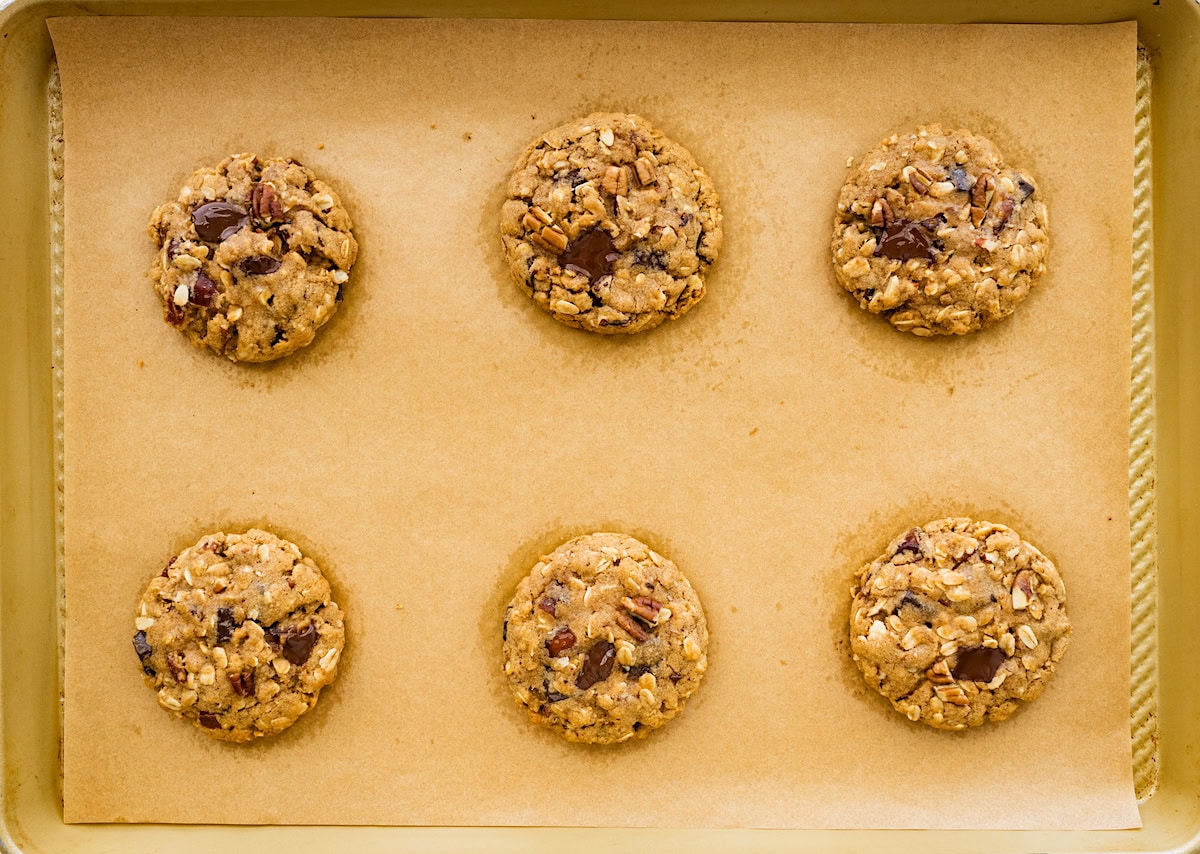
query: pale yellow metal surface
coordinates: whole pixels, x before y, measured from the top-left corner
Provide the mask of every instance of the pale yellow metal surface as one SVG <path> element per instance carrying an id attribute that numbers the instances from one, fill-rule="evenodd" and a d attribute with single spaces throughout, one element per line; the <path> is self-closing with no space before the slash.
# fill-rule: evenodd
<path id="1" fill-rule="evenodd" d="M 630 3 L 595 4 L 569 0 L 551 9 L 533 2 L 367 2 L 169 2 L 68 4 L 0 1 L 0 325 L 0 763 L 3 767 L 0 848 L 26 851 L 237 850 L 245 846 L 368 851 L 411 850 L 516 851 L 593 850 L 646 845 L 645 831 L 568 829 L 131 827 L 63 825 L 59 792 L 59 685 L 58 655 L 61 456 L 61 310 L 61 194 L 52 190 L 61 168 L 61 138 L 46 97 L 53 63 L 43 19 L 58 14 L 363 14 L 693 18 L 700 19 L 1098 22 L 1136 18 L 1147 50 L 1139 65 L 1130 455 L 1130 519 L 1133 533 L 1131 725 L 1134 771 L 1145 827 L 1139 831 L 1068 833 L 825 831 L 654 831 L 655 849 L 709 851 L 1200 851 L 1200 763 L 1192 752 L 1200 734 L 1200 681 L 1192 648 L 1200 609 L 1200 524 L 1200 455 L 1188 454 L 1200 437 L 1200 251 L 1191 214 L 1200 179 L 1191 145 L 1200 137 L 1200 9 L 1193 0 L 1083 3 L 930 2 L 905 6 L 875 2 L 776 2 L 742 8 L 713 0 L 670 2 L 652 9 Z"/>

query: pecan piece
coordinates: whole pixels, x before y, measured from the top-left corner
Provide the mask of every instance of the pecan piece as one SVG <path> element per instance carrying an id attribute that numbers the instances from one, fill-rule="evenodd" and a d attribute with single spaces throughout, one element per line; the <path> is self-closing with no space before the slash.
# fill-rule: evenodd
<path id="1" fill-rule="evenodd" d="M 971 191 L 970 200 L 973 206 L 982 208 L 986 210 L 990 206 L 995 189 L 995 180 L 991 173 L 985 171 L 977 179 Z"/>
<path id="2" fill-rule="evenodd" d="M 876 199 L 872 207 L 870 222 L 872 226 L 879 227 L 887 227 L 892 222 L 893 216 L 889 203 L 882 197 Z"/>
<path id="3" fill-rule="evenodd" d="M 925 675 L 932 684 L 939 685 L 947 685 L 954 681 L 949 667 L 944 659 L 939 661 L 927 670 Z"/>
<path id="4" fill-rule="evenodd" d="M 641 156 L 635 162 L 634 167 L 639 183 L 644 186 L 649 185 L 657 181 L 655 166 L 647 156 Z"/>
<path id="5" fill-rule="evenodd" d="M 645 642 L 650 636 L 638 622 L 626 613 L 617 613 L 616 622 L 638 642 Z"/>
<path id="6" fill-rule="evenodd" d="M 260 182 L 251 190 L 251 208 L 257 219 L 265 223 L 275 222 L 282 219 L 282 208 L 275 189 L 270 183 Z"/>
<path id="7" fill-rule="evenodd" d="M 659 613 L 663 607 L 662 603 L 647 597 L 638 597 L 634 598 L 624 597 L 621 601 L 621 605 L 634 616 L 651 626 L 655 625 Z"/>
<path id="8" fill-rule="evenodd" d="M 623 166 L 610 165 L 606 170 L 601 182 L 601 187 L 611 195 L 616 196 L 623 196 L 627 194 L 629 181 L 628 171 Z"/>
<path id="9" fill-rule="evenodd" d="M 998 235 L 1005 227 L 1014 210 L 1014 201 L 1010 198 L 1006 197 L 1001 200 L 997 206 L 997 220 L 994 227 L 994 232 Z"/>
<path id="10" fill-rule="evenodd" d="M 168 667 L 174 680 L 181 684 L 186 684 L 188 675 L 184 663 L 184 659 L 181 653 L 173 652 L 167 656 Z"/>
<path id="11" fill-rule="evenodd" d="M 253 670 L 230 675 L 229 679 L 234 692 L 240 696 L 248 697 L 254 694 L 255 688 L 255 675 Z"/>

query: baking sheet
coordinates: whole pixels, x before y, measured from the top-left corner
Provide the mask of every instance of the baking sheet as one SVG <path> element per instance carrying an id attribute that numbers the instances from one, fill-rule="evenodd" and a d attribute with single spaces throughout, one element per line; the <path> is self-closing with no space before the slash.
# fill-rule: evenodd
<path id="1" fill-rule="evenodd" d="M 931 27 L 452 21 L 60 19 L 50 25 L 63 75 L 66 140 L 66 507 L 67 617 L 64 799 L 67 821 L 127 821 L 879 827 L 1135 827 L 1129 753 L 1128 356 L 1135 27 Z M 506 280 L 495 232 L 503 182 L 518 152 L 540 130 L 599 107 L 639 111 L 692 149 L 722 191 L 727 243 L 706 301 L 685 319 L 632 341 L 607 341 L 556 326 Z M 959 511 L 1012 524 L 1054 558 L 1067 578 L 1075 639 L 1043 698 L 1004 725 L 956 735 L 913 727 L 868 691 L 846 657 L 843 629 L 851 574 L 904 526 Z M 978 128 L 1038 178 L 1051 210 L 1052 268 L 1027 304 L 1000 327 L 965 340 L 921 341 L 897 334 L 839 293 L 828 270 L 828 224 L 847 161 L 889 133 L 931 118 Z M 129 651 L 129 622 L 138 593 L 166 556 L 208 530 L 265 524 L 300 543 L 329 570 L 349 621 L 343 673 L 316 710 L 279 739 L 242 748 L 215 743 L 158 711 Z M 504 602 L 537 555 L 571 534 L 606 527 L 635 532 L 679 562 L 705 600 L 713 633 L 710 674 L 682 717 L 646 741 L 607 750 L 570 745 L 527 724 L 502 684 L 498 637 Z M 241 149 L 296 155 L 336 183 L 355 218 L 363 252 L 343 309 L 310 350 L 273 367 L 234 366 L 192 350 L 165 324 L 144 276 L 152 255 L 144 220 L 197 166 Z M 948 75 L 945 51 L 913 51 L 912 44 L 952 45 L 957 67 Z"/>

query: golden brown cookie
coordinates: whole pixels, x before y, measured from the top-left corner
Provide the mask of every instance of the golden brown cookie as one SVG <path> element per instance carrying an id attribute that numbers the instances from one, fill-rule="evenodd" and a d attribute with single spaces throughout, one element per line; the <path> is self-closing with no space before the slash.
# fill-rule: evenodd
<path id="1" fill-rule="evenodd" d="M 935 124 L 906 135 L 890 137 L 860 159 L 840 193 L 831 241 L 835 278 L 868 311 L 885 316 L 894 327 L 921 336 L 969 333 L 1009 316 L 1043 274 L 1048 250 L 1047 213 L 1032 177 L 1005 164 L 993 143 L 966 130 L 948 131 Z"/>
<path id="2" fill-rule="evenodd" d="M 852 593 L 850 632 L 852 655 L 867 682 L 910 719 L 941 729 L 959 729 L 1008 718 L 1021 704 L 1032 702 L 1043 692 L 1067 646 L 1070 632 L 1064 583 L 1051 560 L 1004 525 L 951 517 L 906 531 L 892 542 L 886 552 L 862 569 Z"/>
<path id="3" fill-rule="evenodd" d="M 707 666 L 708 630 L 702 605 L 689 582 L 672 562 L 629 535 L 596 533 L 572 539 L 538 562 L 519 586 L 506 614 L 503 643 L 504 669 L 514 696 L 534 721 L 550 727 L 572 742 L 611 743 L 643 736 L 675 717 L 699 684 Z"/>
<path id="4" fill-rule="evenodd" d="M 358 251 L 350 218 L 333 189 L 307 168 L 289 158 L 259 158 L 249 153 L 231 156 L 216 167 L 198 170 L 181 190 L 177 200 L 157 208 L 148 229 L 158 248 L 151 275 L 154 287 L 164 306 L 164 318 L 197 345 L 235 361 L 260 362 L 281 358 L 311 343 L 319 329 L 336 313 Z"/>
<path id="5" fill-rule="evenodd" d="M 171 559 L 164 570 L 150 582 L 138 606 L 133 641 L 148 686 L 155 690 L 160 707 L 185 719 L 216 739 L 239 742 L 280 733 L 316 704 L 321 690 L 334 680 L 345 640 L 342 614 L 319 567 L 293 544 L 254 528 L 244 534 L 212 533 Z"/>
<path id="6" fill-rule="evenodd" d="M 501 219 L 501 235 L 513 280 L 545 311 L 565 325 L 600 333 L 636 333 L 683 315 L 705 296 L 705 273 L 719 255 L 722 239 L 720 201 L 709 177 L 685 148 L 663 135 L 640 116 L 617 113 L 596 113 L 552 130 L 537 139 L 522 154 L 511 177 Z"/>

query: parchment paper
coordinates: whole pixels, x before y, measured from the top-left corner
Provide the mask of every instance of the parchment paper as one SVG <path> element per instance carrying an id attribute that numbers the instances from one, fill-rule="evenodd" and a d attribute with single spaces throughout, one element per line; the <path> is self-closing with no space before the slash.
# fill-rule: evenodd
<path id="1" fill-rule="evenodd" d="M 1006 828 L 1136 827 L 1129 744 L 1129 548 L 1127 487 L 1134 24 L 1082 27 L 931 27 L 495 21 L 66 18 L 50 23 L 63 79 L 66 137 L 66 634 L 65 819 L 79 821 Z M 726 244 L 706 300 L 685 319 L 633 340 L 602 339 L 555 325 L 506 279 L 496 228 L 503 184 L 518 152 L 542 130 L 599 108 L 639 111 L 687 146 L 712 174 L 725 206 Z M 904 527 L 958 513 L 1009 523 L 1056 560 L 1067 583 L 1075 638 L 1046 695 L 1004 724 L 956 735 L 912 725 L 867 688 L 849 661 L 844 637 L 851 575 Z M 1039 180 L 1052 216 L 1050 272 L 1011 320 L 963 340 L 917 340 L 862 312 L 832 281 L 828 247 L 833 206 L 847 163 L 886 135 L 932 119 L 980 130 Z M 163 713 L 143 684 L 130 641 L 135 601 L 168 556 L 208 531 L 257 524 L 294 539 L 330 572 L 350 633 L 341 675 L 314 711 L 281 737 L 244 747 L 218 743 Z M 499 667 L 502 607 L 535 559 L 570 535 L 600 529 L 632 531 L 674 558 L 702 595 L 712 628 L 711 669 L 683 716 L 647 740 L 613 748 L 575 746 L 529 724 L 508 695 Z M 153 252 L 144 224 L 193 169 L 241 150 L 297 156 L 336 184 L 354 217 L 362 250 L 341 312 L 308 351 L 270 367 L 235 366 L 193 349 L 166 324 L 146 278 Z"/>

